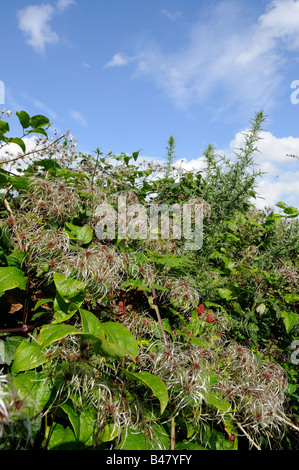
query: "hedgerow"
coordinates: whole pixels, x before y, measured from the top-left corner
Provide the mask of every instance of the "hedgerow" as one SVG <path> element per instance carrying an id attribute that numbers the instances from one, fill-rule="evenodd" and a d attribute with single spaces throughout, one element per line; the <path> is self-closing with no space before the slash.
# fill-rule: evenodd
<path id="1" fill-rule="evenodd" d="M 298 449 L 298 363 L 296 351 L 298 332 L 298 210 L 281 202 L 277 204 L 280 212 L 271 209 L 257 210 L 254 205 L 257 183 L 262 174 L 254 168 L 260 132 L 265 119 L 262 112 L 257 113 L 245 138 L 244 148 L 237 151 L 233 160 L 217 154 L 211 145 L 204 153 L 205 170 L 188 171 L 174 164 L 175 140 L 170 136 L 165 165 L 142 161 L 138 152 L 103 155 L 99 148 L 91 155 L 79 153 L 70 133 L 49 138 L 50 121 L 44 116 L 30 116 L 22 110 L 17 115 L 24 133 L 18 138 L 7 137 L 10 128 L 3 111 L 0 122 L 0 136 L 2 157 L 0 172 L 0 355 L 3 361 L 0 379 L 0 449 L 130 449 L 198 450 L 247 449 Z M 109 222 L 125 199 L 127 220 L 137 233 L 150 223 L 151 207 L 160 205 L 201 206 L 203 215 L 203 239 L 201 249 L 186 249 L 186 237 L 170 233 L 169 237 L 122 236 L 122 220 L 118 219 L 113 227 Z M 37 134 L 37 148 L 27 152 L 24 137 Z M 108 222 L 106 237 L 100 237 L 103 218 Z M 11 154 L 12 144 L 21 150 Z M 169 227 L 176 226 L 174 214 Z M 109 212 L 98 211 L 105 206 Z"/>

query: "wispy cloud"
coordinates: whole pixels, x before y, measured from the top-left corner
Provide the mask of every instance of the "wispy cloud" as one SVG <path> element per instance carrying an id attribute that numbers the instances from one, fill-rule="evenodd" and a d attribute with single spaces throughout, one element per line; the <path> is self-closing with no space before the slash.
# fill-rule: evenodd
<path id="1" fill-rule="evenodd" d="M 279 88 L 284 78 L 284 68 L 287 62 L 288 54 L 299 51 L 299 0 L 274 0 L 269 3 L 263 14 L 255 18 L 246 14 L 246 5 L 241 5 L 235 0 L 225 0 L 214 5 L 209 14 L 205 12 L 201 19 L 190 25 L 190 33 L 187 43 L 179 47 L 175 52 L 167 53 L 155 42 L 148 41 L 134 58 L 135 68 L 134 77 L 147 76 L 153 80 L 158 88 L 163 90 L 176 107 L 189 110 L 193 104 L 208 103 L 214 110 L 221 110 L 222 116 L 230 107 L 237 111 L 239 106 L 247 109 L 247 114 L 267 105 L 268 109 L 275 103 L 273 96 L 279 97 Z M 109 65 L 125 65 L 129 63 L 128 56 L 116 54 Z"/>
<path id="2" fill-rule="evenodd" d="M 69 115 L 76 121 L 81 125 L 84 127 L 87 127 L 88 124 L 87 121 L 83 115 L 77 110 L 72 109 L 70 110 L 69 111 Z"/>
<path id="3" fill-rule="evenodd" d="M 57 4 L 57 8 L 59 11 L 63 11 L 67 9 L 70 6 L 76 3 L 75 0 L 58 0 Z"/>
<path id="4" fill-rule="evenodd" d="M 172 21 L 174 21 L 182 16 L 182 12 L 178 10 L 174 12 L 169 11 L 165 9 L 162 9 L 160 13 L 162 14 Z"/>
<path id="5" fill-rule="evenodd" d="M 24 34 L 29 45 L 39 54 L 44 55 L 46 46 L 51 44 L 53 45 L 58 43 L 60 39 L 57 33 L 52 30 L 50 23 L 56 14 L 64 12 L 69 6 L 76 2 L 73 0 L 59 0 L 56 6 L 56 8 L 49 4 L 35 5 L 30 5 L 20 10 L 18 10 L 17 15 L 19 22 L 19 28 Z"/>

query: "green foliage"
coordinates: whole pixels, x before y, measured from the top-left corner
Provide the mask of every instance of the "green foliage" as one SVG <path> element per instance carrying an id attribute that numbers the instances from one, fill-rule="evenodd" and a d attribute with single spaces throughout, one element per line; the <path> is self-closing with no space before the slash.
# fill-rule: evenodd
<path id="1" fill-rule="evenodd" d="M 211 145 L 204 152 L 206 167 L 200 171 L 186 171 L 174 165 L 175 139 L 169 138 L 165 166 L 139 163 L 139 153 L 103 156 L 99 148 L 94 155 L 78 154 L 71 138 L 65 135 L 53 142 L 48 139 L 49 120 L 43 116 L 30 116 L 24 110 L 16 113 L 23 130 L 22 137 L 6 137 L 11 127 L 0 119 L 0 139 L 3 147 L 15 142 L 24 154 L 4 161 L 0 171 L 0 354 L 3 364 L 0 380 L 0 449 L 42 449 L 207 450 L 228 450 L 248 448 L 298 449 L 298 365 L 290 361 L 294 342 L 298 337 L 298 249 L 299 245 L 298 210 L 280 201 L 277 205 L 281 212 L 256 210 L 252 202 L 260 172 L 254 169 L 259 133 L 264 120 L 264 113 L 257 113 L 245 138 L 244 148 L 236 152 L 234 161 L 215 154 Z M 121 228 L 116 221 L 115 238 L 97 239 L 98 207 L 104 203 L 117 210 L 119 196 L 126 196 L 129 223 L 137 222 L 136 203 L 144 209 L 142 224 L 149 221 L 151 204 L 202 204 L 204 220 L 203 249 L 194 251 L 185 250 L 185 237 L 123 238 Z M 27 154 L 23 137 L 31 133 L 38 134 L 43 150 Z"/>

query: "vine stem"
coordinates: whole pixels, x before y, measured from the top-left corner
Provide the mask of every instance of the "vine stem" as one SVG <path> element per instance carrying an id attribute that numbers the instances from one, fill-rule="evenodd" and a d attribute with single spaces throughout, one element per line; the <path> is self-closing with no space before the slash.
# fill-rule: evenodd
<path id="1" fill-rule="evenodd" d="M 155 288 L 152 288 L 153 302 L 153 304 L 152 305 L 156 313 L 160 327 L 162 332 L 163 340 L 166 346 L 168 343 L 167 338 L 162 320 L 159 309 L 157 300 L 158 300 L 157 294 Z"/>

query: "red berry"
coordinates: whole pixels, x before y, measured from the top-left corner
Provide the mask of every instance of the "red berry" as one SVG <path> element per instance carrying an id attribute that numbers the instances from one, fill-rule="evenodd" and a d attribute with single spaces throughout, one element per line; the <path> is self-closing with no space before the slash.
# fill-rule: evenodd
<path id="1" fill-rule="evenodd" d="M 215 320 L 210 316 L 209 315 L 206 319 L 206 321 L 209 323 L 211 323 Z"/>
<path id="2" fill-rule="evenodd" d="M 201 304 L 199 305 L 197 310 L 198 314 L 202 315 L 204 312 L 204 306 L 205 305 Z"/>

